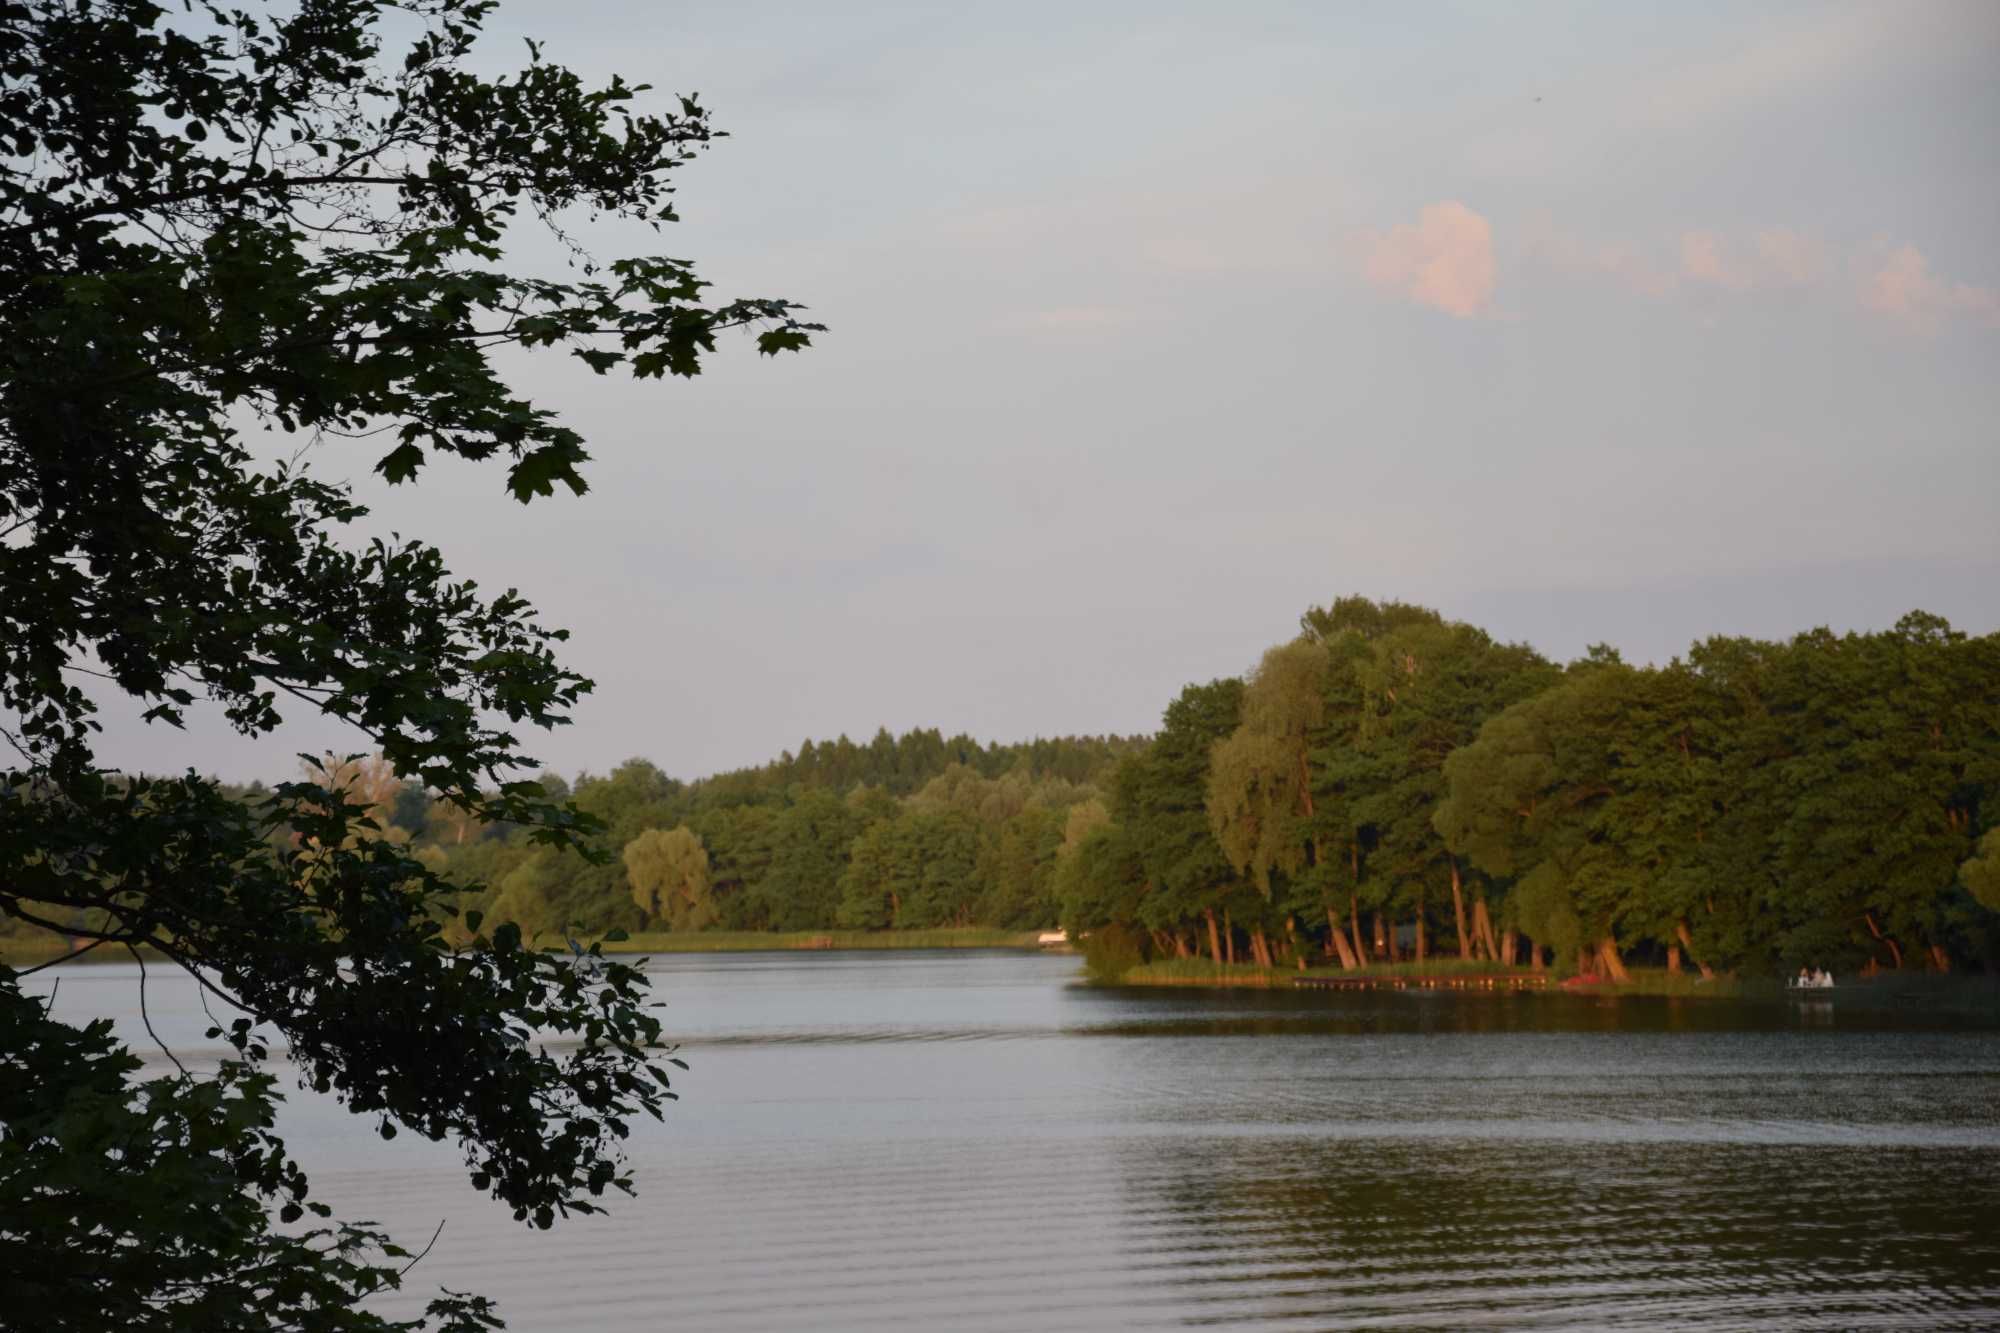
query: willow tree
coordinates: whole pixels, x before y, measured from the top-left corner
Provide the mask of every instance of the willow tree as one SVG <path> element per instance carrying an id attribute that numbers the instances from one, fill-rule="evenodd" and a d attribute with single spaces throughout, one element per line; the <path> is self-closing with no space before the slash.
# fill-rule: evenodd
<path id="1" fill-rule="evenodd" d="M 699 931 L 714 923 L 716 912 L 711 887 L 709 858 L 700 838 L 684 825 L 670 830 L 649 829 L 625 845 L 622 856 L 633 898 L 647 916 L 664 921 L 672 932 Z"/>
<path id="2" fill-rule="evenodd" d="M 589 979 L 500 926 L 454 948 L 440 923 L 463 889 L 365 825 L 361 808 L 312 783 L 287 783 L 250 805 L 196 775 L 125 779 L 99 747 L 96 698 L 120 694 L 158 726 L 208 706 L 242 734 L 268 735 L 291 709 L 351 723 L 388 765 L 485 823 L 511 823 L 548 847 L 589 847 L 587 819 L 546 798 L 511 728 L 560 725 L 590 683 L 557 664 L 553 631 L 515 593 L 484 594 L 421 541 L 364 539 L 349 528 L 366 513 L 346 489 L 281 460 L 301 451 L 272 437 L 364 442 L 387 483 L 410 483 L 435 456 L 494 464 L 517 501 L 584 490 L 585 441 L 552 410 L 512 389 L 504 373 L 539 348 L 644 378 L 695 375 L 725 329 L 749 327 L 765 353 L 803 347 L 808 330 L 782 300 L 714 301 L 685 259 L 588 257 L 554 278 L 509 266 L 509 229 L 617 218 L 640 234 L 674 220 L 673 173 L 713 138 L 704 107 L 682 98 L 649 113 L 623 80 L 592 86 L 530 45 L 526 67 L 504 74 L 476 48 L 485 0 L 306 0 L 260 8 L 122 0 L 18 0 L 0 30 L 0 708 L 10 758 L 0 780 L 0 913 L 101 949 L 145 951 L 246 1014 L 217 1073 L 138 1082 L 140 1063 L 116 1037 L 22 993 L 19 972 L 0 967 L 0 1216 L 9 1304 L 49 1328 L 385 1328 L 358 1301 L 400 1281 L 403 1266 L 378 1231 L 332 1227 L 272 1130 L 277 1094 L 264 1057 L 278 1039 L 303 1081 L 381 1125 L 457 1142 L 475 1185 L 538 1227 L 631 1187 L 621 1156 L 633 1115 L 659 1115 L 669 1094 L 641 974 L 614 962 Z M 431 1314 L 459 1329 L 484 1326 L 491 1308 L 471 1295 L 441 1299 Z M 570 1038 L 523 1049 L 519 1028 Z"/>
<path id="3" fill-rule="evenodd" d="M 1306 867 L 1323 868 L 1327 857 L 1314 825 L 1313 778 L 1310 759 L 1316 733 L 1324 721 L 1329 655 L 1323 641 L 1302 638 L 1269 649 L 1244 684 L 1238 727 L 1213 748 L 1206 788 L 1206 810 L 1218 845 L 1238 873 L 1249 875 L 1267 901 L 1273 897 L 1273 875 L 1296 879 Z M 1320 904 L 1326 915 L 1331 942 L 1344 967 L 1359 967 L 1322 874 L 1314 881 Z M 1295 919 L 1288 913 L 1284 922 L 1296 945 Z"/>

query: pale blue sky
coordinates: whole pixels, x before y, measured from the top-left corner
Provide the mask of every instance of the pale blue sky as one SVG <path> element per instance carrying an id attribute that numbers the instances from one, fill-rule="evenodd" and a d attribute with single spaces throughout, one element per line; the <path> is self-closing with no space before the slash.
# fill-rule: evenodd
<path id="1" fill-rule="evenodd" d="M 1711 631 L 1779 636 L 1817 624 L 1872 629 L 1920 606 L 1983 633 L 2000 617 L 2000 4 L 1229 5 L 659 5 L 573 0 L 507 6 L 495 27 L 496 60 L 536 34 L 552 59 L 701 95 L 732 135 L 681 178 L 683 224 L 661 240 L 610 230 L 585 235 L 603 255 L 640 247 L 694 258 L 724 294 L 795 297 L 833 327 L 812 352 L 772 364 L 734 347 L 693 385 L 602 381 L 544 356 L 519 375 L 591 439 L 593 494 L 515 507 L 491 470 L 437 467 L 418 490 L 382 496 L 367 455 L 324 446 L 313 465 L 378 499 L 379 526 L 436 539 L 464 574 L 521 589 L 575 634 L 568 661 L 600 682 L 571 728 L 529 746 L 566 773 L 644 754 L 681 777 L 760 761 L 809 737 L 926 725 L 992 738 L 1149 729 L 1182 683 L 1243 670 L 1311 604 L 1350 592 L 1423 601 L 1566 659 L 1599 639 L 1657 661 Z M 106 755 L 132 766 L 275 776 L 296 749 L 344 742 L 314 727 L 256 747 L 208 727 L 184 735 L 115 725 Z"/>

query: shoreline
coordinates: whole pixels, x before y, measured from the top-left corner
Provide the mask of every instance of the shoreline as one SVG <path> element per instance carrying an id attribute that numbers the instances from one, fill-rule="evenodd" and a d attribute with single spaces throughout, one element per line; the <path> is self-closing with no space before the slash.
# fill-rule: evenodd
<path id="1" fill-rule="evenodd" d="M 1076 954 L 1075 948 L 1039 945 L 1037 930 L 1017 931 L 977 927 L 895 931 L 809 931 L 787 932 L 712 931 L 686 933 L 637 931 L 621 941 L 602 941 L 601 948 L 606 955 L 750 952 L 876 952 L 924 949 L 1000 949 L 1034 953 Z M 57 948 L 0 946 L 0 963 L 18 970 L 53 963 L 66 966 L 74 954 L 79 965 L 132 961 L 123 948 L 102 948 L 88 951 Z M 567 951 L 561 942 L 536 941 L 535 947 L 546 953 Z M 164 956 L 142 945 L 148 961 L 164 961 Z"/>
<path id="2" fill-rule="evenodd" d="M 1724 974 L 1707 981 L 1692 973 L 1670 973 L 1663 969 L 1632 968 L 1629 982 L 1565 977 L 1549 969 L 1500 968 L 1490 963 L 1467 964 L 1455 961 L 1378 965 L 1356 970 L 1333 968 L 1268 968 L 1246 963 L 1217 965 L 1204 960 L 1170 959 L 1137 965 L 1109 984 L 1127 987 L 1189 987 L 1340 991 L 1359 990 L 1445 990 L 1486 993 L 1529 993 L 1583 995 L 1659 995 L 1690 998 L 1742 998 L 1747 992 L 1743 980 Z"/>
<path id="3" fill-rule="evenodd" d="M 850 930 L 781 932 L 730 931 L 674 932 L 632 932 L 623 940 L 603 942 L 604 954 L 652 954 L 730 952 L 871 952 L 922 949 L 1003 949 L 1027 952 L 1070 952 L 1038 946 L 1036 930 L 1016 931 L 977 927 L 872 931 Z"/>
<path id="4" fill-rule="evenodd" d="M 1352 972 L 1335 968 L 1267 969 L 1251 964 L 1217 967 L 1206 960 L 1174 959 L 1138 965 L 1115 980 L 1091 983 L 1116 988 L 1145 989 L 1179 988 L 1246 989 L 1326 993 L 1365 991 L 1417 991 L 1491 996 L 1526 995 L 1608 999 L 1636 997 L 1794 1005 L 1802 1012 L 1922 1013 L 1934 1016 L 1959 1016 L 1986 1025 L 2000 1020 L 2000 977 L 1982 973 L 1882 970 L 1868 976 L 1851 975 L 1830 991 L 1801 993 L 1787 989 L 1783 977 L 1746 977 L 1722 973 L 1707 981 L 1692 973 L 1671 973 L 1662 968 L 1631 968 L 1628 983 L 1564 977 L 1549 969 L 1540 973 L 1455 962 L 1379 966 Z"/>

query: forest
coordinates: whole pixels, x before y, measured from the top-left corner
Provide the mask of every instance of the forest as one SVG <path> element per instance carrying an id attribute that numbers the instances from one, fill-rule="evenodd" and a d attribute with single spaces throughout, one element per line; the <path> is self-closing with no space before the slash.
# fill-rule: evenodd
<path id="1" fill-rule="evenodd" d="M 929 730 L 806 743 L 766 765 L 684 783 L 636 757 L 602 775 L 540 776 L 542 789 L 595 821 L 595 856 L 542 844 L 528 829 L 481 821 L 370 756 L 321 762 L 308 776 L 337 788 L 434 872 L 462 886 L 448 937 L 509 921 L 543 944 L 622 931 L 782 931 L 1064 927 L 1129 960 L 1173 958 L 1344 969 L 1448 959 L 1624 978 L 1628 964 L 1753 975 L 1803 966 L 1992 969 L 2000 945 L 2000 636 L 1970 637 L 1921 612 L 1878 634 L 1803 633 L 1786 642 L 1711 637 L 1665 667 L 1633 667 L 1602 646 L 1566 666 L 1420 606 L 1350 597 L 1305 612 L 1297 636 L 1270 648 L 1245 676 L 1189 685 L 1167 705 L 1157 735 L 1054 738 L 998 745 Z"/>

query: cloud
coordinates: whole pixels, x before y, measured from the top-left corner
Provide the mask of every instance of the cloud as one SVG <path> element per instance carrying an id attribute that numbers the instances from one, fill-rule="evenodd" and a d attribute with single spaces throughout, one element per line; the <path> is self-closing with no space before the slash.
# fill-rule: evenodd
<path id="1" fill-rule="evenodd" d="M 1818 241 L 1788 228 L 1773 228 L 1757 231 L 1746 244 L 1732 243 L 1710 231 L 1689 231 L 1680 237 L 1680 275 L 1688 280 L 1734 292 L 1773 288 L 1800 287 L 1815 283 L 1825 270 L 1824 252 Z"/>
<path id="2" fill-rule="evenodd" d="M 1951 315 L 1963 314 L 1993 322 L 2000 321 L 2000 294 L 1990 288 L 1944 281 L 1932 272 L 1928 260 L 1916 247 L 1904 244 L 1868 270 L 1863 279 L 1860 296 L 1864 308 L 1912 331 L 1933 331 Z"/>
<path id="3" fill-rule="evenodd" d="M 1533 228 L 1523 254 L 1563 274 L 1605 280 L 1634 294 L 1653 299 L 1665 297 L 1677 287 L 1679 278 L 1640 250 L 1627 244 L 1587 240 L 1552 225 L 1545 219 Z"/>
<path id="4" fill-rule="evenodd" d="M 1708 230 L 1689 230 L 1678 237 L 1678 263 L 1669 271 L 1654 265 L 1643 252 L 1622 243 L 1585 241 L 1552 228 L 1544 228 L 1529 245 L 1527 254 L 1558 271 L 1603 279 L 1649 299 L 1703 287 L 1733 294 L 1838 289 L 1830 280 L 1841 264 L 1830 247 L 1816 236 L 1786 227 L 1772 227 L 1732 236 Z M 1862 308 L 1911 331 L 1934 332 L 1956 316 L 2000 326 L 2000 290 L 1938 277 L 1924 254 L 1910 244 L 1888 251 L 1881 246 L 1850 256 Z"/>
<path id="5" fill-rule="evenodd" d="M 1754 239 L 1759 266 L 1776 285 L 1805 286 L 1816 282 L 1828 268 L 1825 247 L 1815 239 L 1787 228 L 1772 228 L 1759 231 Z"/>
<path id="6" fill-rule="evenodd" d="M 1681 273 L 1691 280 L 1733 290 L 1742 290 L 1750 284 L 1747 274 L 1730 263 L 1725 255 L 1722 241 L 1711 232 L 1686 232 L 1681 239 Z"/>
<path id="7" fill-rule="evenodd" d="M 1364 271 L 1368 282 L 1460 318 L 1472 318 L 1490 310 L 1495 282 L 1495 264 L 1491 226 L 1487 219 L 1454 199 L 1424 206 L 1415 224 L 1403 223 L 1374 238 Z"/>

